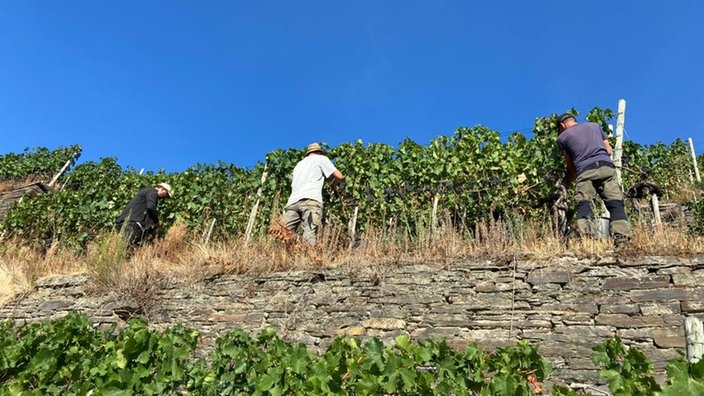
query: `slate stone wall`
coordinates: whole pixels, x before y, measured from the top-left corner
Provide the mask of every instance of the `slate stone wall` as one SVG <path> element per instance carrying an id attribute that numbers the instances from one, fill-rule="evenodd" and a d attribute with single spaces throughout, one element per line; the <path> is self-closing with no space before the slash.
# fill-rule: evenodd
<path id="1" fill-rule="evenodd" d="M 254 332 L 273 326 L 286 340 L 303 342 L 314 350 L 324 349 L 333 338 L 340 334 L 362 337 L 379 337 L 388 343 L 398 334 L 409 334 L 416 339 L 446 337 L 456 348 L 475 342 L 489 349 L 523 339 L 539 343 L 542 355 L 550 359 L 556 368 L 552 379 L 562 382 L 602 383 L 590 359 L 592 346 L 617 335 L 653 359 L 657 372 L 662 373 L 668 359 L 678 356 L 685 346 L 683 319 L 686 315 L 704 316 L 704 255 L 689 258 L 649 257 L 631 261 L 622 261 L 611 258 L 588 260 L 566 257 L 549 262 L 526 260 L 460 262 L 447 265 L 407 265 L 367 268 L 363 265 L 315 271 L 297 271 L 261 276 L 229 275 L 214 277 L 195 284 L 170 283 L 157 293 L 149 320 L 156 329 L 179 323 L 201 331 L 203 349 L 211 346 L 218 335 L 236 326 Z M 98 325 L 122 321 L 139 308 L 132 301 L 113 301 L 108 297 L 87 295 L 84 288 L 89 280 L 84 275 L 40 279 L 33 293 L 21 297 L 0 307 L 0 319 L 12 318 L 20 322 L 51 319 L 75 309 L 90 315 Z"/>

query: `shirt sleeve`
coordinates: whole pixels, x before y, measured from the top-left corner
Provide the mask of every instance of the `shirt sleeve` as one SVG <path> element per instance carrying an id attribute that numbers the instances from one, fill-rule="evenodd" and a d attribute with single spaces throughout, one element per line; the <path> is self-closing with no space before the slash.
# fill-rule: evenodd
<path id="1" fill-rule="evenodd" d="M 593 129 L 595 129 L 600 134 L 602 141 L 608 139 L 608 138 L 601 126 L 597 123 L 594 122 L 590 123 Z"/>
<path id="2" fill-rule="evenodd" d="M 557 141 L 557 145 L 559 149 L 563 154 L 565 153 L 565 149 L 563 143 L 559 138 Z"/>
<path id="3" fill-rule="evenodd" d="M 148 215 L 151 219 L 153 223 L 158 223 L 157 200 L 157 193 L 155 189 L 151 189 L 151 191 L 147 192 L 146 197 L 146 210 Z"/>
<path id="4" fill-rule="evenodd" d="M 325 178 L 329 177 L 337 170 L 333 163 L 331 162 L 329 158 L 322 156 L 320 157 L 323 159 L 320 164 L 321 169 Z"/>

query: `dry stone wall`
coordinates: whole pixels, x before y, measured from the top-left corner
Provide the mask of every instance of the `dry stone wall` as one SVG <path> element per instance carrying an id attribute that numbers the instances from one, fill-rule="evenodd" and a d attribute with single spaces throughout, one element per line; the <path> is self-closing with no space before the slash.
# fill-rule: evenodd
<path id="1" fill-rule="evenodd" d="M 215 337 L 236 326 L 254 333 L 272 326 L 287 340 L 305 343 L 314 350 L 324 349 L 333 338 L 341 334 L 359 337 L 378 337 L 389 343 L 397 334 L 409 334 L 416 339 L 445 337 L 458 349 L 472 341 L 490 349 L 522 338 L 538 343 L 542 354 L 555 365 L 554 380 L 567 383 L 576 382 L 599 383 L 598 372 L 590 361 L 591 347 L 609 338 L 619 336 L 628 344 L 637 347 L 654 361 L 656 369 L 661 373 L 669 359 L 677 356 L 685 347 L 684 316 L 704 316 L 704 292 L 700 286 L 704 283 L 704 255 L 686 258 L 650 257 L 625 261 L 607 258 L 589 260 L 566 257 L 548 262 L 526 260 L 458 262 L 446 265 L 393 265 L 365 269 L 364 265 L 313 271 L 296 271 L 263 276 L 229 275 L 215 276 L 195 284 L 171 282 L 158 292 L 148 319 L 156 329 L 179 323 L 201 331 L 203 348 L 212 347 Z M 53 319 L 74 309 L 86 313 L 99 325 L 120 322 L 139 309 L 133 302 L 86 294 L 87 276 L 76 275 L 39 279 L 35 291 L 0 307 L 0 319 L 11 318 L 19 322 Z"/>

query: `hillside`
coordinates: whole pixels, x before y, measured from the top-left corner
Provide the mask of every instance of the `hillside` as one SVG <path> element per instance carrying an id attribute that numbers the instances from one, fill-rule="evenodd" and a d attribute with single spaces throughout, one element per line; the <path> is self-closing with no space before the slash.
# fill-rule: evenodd
<path id="1" fill-rule="evenodd" d="M 564 171 L 564 163 L 556 145 L 556 115 L 537 118 L 531 139 L 517 133 L 502 142 L 499 133 L 484 127 L 460 128 L 452 136 L 439 136 L 424 147 L 407 138 L 396 147 L 383 144 L 348 143 L 325 149 L 346 178 L 336 190 L 326 186 L 324 192 L 326 228 L 320 252 L 279 245 L 266 234 L 288 196 L 291 169 L 303 155 L 302 149 L 274 150 L 266 155 L 266 161 L 249 170 L 225 163 L 195 165 L 180 173 L 141 172 L 120 166 L 114 158 L 78 163 L 82 149 L 76 145 L 54 149 L 36 148 L 0 156 L 1 229 L 4 279 L 20 290 L 30 287 L 35 278 L 52 273 L 99 271 L 106 263 L 128 261 L 163 271 L 185 273 L 205 262 L 229 273 L 264 272 L 321 265 L 338 265 L 350 262 L 385 262 L 448 261 L 465 257 L 547 256 L 565 254 L 592 256 L 611 250 L 607 240 L 578 241 L 570 225 L 572 210 L 562 211 L 557 203 L 561 196 L 554 185 Z M 702 184 L 694 180 L 688 144 L 678 138 L 671 144 L 642 145 L 624 141 L 622 175 L 634 237 L 630 247 L 619 253 L 630 256 L 654 254 L 680 255 L 701 252 L 704 207 L 699 200 Z M 116 217 L 139 188 L 166 181 L 173 186 L 176 198 L 159 202 L 161 225 L 158 242 L 128 258 L 124 253 L 108 251 L 119 244 L 110 237 Z M 605 125 L 612 111 L 594 108 L 586 119 Z M 652 209 L 652 197 L 659 199 L 659 220 Z M 15 189 L 32 184 L 30 195 Z M 575 208 L 569 195 L 566 207 Z"/>

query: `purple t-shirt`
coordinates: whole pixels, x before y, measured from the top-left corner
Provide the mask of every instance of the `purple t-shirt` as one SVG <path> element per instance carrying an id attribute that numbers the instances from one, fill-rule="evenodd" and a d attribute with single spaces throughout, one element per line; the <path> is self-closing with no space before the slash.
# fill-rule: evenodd
<path id="1" fill-rule="evenodd" d="M 604 142 L 607 138 L 600 126 L 592 122 L 573 125 L 574 126 L 568 128 L 558 136 L 557 141 L 560 150 L 570 156 L 575 166 L 576 174 L 579 174 L 587 166 L 597 161 L 611 162 L 611 159 L 605 148 Z"/>

